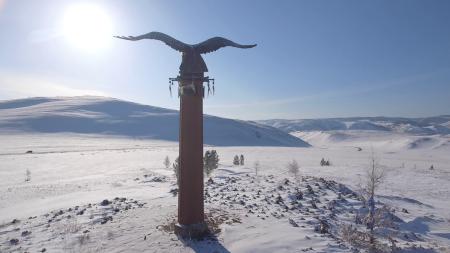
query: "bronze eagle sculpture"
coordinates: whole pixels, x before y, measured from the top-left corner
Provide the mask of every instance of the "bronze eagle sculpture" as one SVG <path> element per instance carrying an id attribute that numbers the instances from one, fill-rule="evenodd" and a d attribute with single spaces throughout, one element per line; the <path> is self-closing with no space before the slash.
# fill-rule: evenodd
<path id="1" fill-rule="evenodd" d="M 239 48 L 252 48 L 256 46 L 256 44 L 248 45 L 242 45 L 222 37 L 214 37 L 200 43 L 192 45 L 184 43 L 170 36 L 160 32 L 152 32 L 138 36 L 113 36 L 117 38 L 133 41 L 136 41 L 144 39 L 152 39 L 161 41 L 172 48 L 182 53 L 182 62 L 180 66 L 180 74 L 197 74 L 201 73 L 208 72 L 207 67 L 201 55 L 215 51 L 223 47 L 229 46 Z"/>

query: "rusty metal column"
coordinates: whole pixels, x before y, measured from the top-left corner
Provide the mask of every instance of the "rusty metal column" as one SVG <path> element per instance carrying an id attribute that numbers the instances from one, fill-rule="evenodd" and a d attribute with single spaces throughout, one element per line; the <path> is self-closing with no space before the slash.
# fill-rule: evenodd
<path id="1" fill-rule="evenodd" d="M 204 186 L 203 175 L 203 74 L 180 75 L 180 121 L 179 144 L 179 163 L 180 167 L 179 178 L 178 217 L 178 221 L 179 225 L 178 230 L 180 234 L 194 237 L 205 232 L 206 228 L 204 221 L 204 203 L 203 198 L 204 194 L 203 190 Z"/>

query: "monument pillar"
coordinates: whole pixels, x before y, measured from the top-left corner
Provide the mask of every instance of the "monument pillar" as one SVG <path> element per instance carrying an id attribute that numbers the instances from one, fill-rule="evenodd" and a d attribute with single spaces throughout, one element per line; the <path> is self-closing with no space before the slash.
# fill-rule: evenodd
<path id="1" fill-rule="evenodd" d="M 180 110 L 179 154 L 179 184 L 178 207 L 178 223 L 185 231 L 182 233 L 202 233 L 206 228 L 204 221 L 204 203 L 203 198 L 204 194 L 203 167 L 203 80 L 203 73 L 199 74 L 181 74 L 179 78 Z"/>
<path id="2" fill-rule="evenodd" d="M 174 81 L 179 83 L 180 108 L 179 156 L 179 175 L 178 182 L 179 186 L 178 201 L 178 223 L 174 231 L 183 237 L 197 237 L 203 235 L 207 230 L 204 214 L 203 190 L 204 186 L 203 177 L 203 104 L 204 90 L 203 83 L 206 82 L 208 86 L 208 95 L 210 92 L 210 80 L 213 85 L 212 93 L 214 94 L 214 80 L 203 76 L 208 69 L 201 55 L 213 52 L 223 47 L 252 48 L 257 44 L 249 45 L 242 45 L 222 37 L 214 37 L 197 44 L 192 45 L 184 43 L 166 34 L 158 32 L 152 32 L 137 36 L 115 36 L 116 38 L 133 41 L 145 39 L 152 39 L 161 41 L 172 48 L 182 53 L 182 61 L 180 67 L 180 75 L 176 78 L 169 78 L 169 86 L 170 92 Z"/>

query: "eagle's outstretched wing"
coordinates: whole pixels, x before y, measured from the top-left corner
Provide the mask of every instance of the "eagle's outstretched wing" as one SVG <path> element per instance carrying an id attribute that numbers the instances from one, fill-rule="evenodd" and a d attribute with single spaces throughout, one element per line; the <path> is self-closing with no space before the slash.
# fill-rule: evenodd
<path id="1" fill-rule="evenodd" d="M 210 39 L 209 39 L 201 43 L 194 45 L 193 46 L 196 51 L 197 52 L 201 54 L 209 53 L 217 50 L 223 47 L 232 46 L 230 47 L 245 48 L 252 48 L 256 46 L 256 44 L 250 45 L 242 45 L 229 40 L 222 37 L 215 37 Z"/>
<path id="2" fill-rule="evenodd" d="M 157 32 L 152 32 L 138 36 L 113 36 L 117 38 L 128 40 L 135 41 L 143 39 L 150 39 L 159 40 L 163 42 L 167 45 L 176 50 L 182 52 L 186 52 L 190 47 L 190 45 L 184 43 L 170 36 L 163 33 Z"/>

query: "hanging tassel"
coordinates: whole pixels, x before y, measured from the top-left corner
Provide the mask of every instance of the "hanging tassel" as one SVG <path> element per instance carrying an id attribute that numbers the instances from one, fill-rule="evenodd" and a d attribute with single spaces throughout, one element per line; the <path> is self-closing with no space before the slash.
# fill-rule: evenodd
<path id="1" fill-rule="evenodd" d="M 215 93 L 215 88 L 214 79 L 212 82 L 212 92 L 214 96 Z"/>
<path id="2" fill-rule="evenodd" d="M 210 92 L 210 83 L 208 80 L 207 84 L 208 90 L 208 94 L 207 92 L 209 98 Z"/>
<path id="3" fill-rule="evenodd" d="M 172 88 L 171 90 L 172 84 L 169 84 L 170 97 L 172 97 Z"/>

